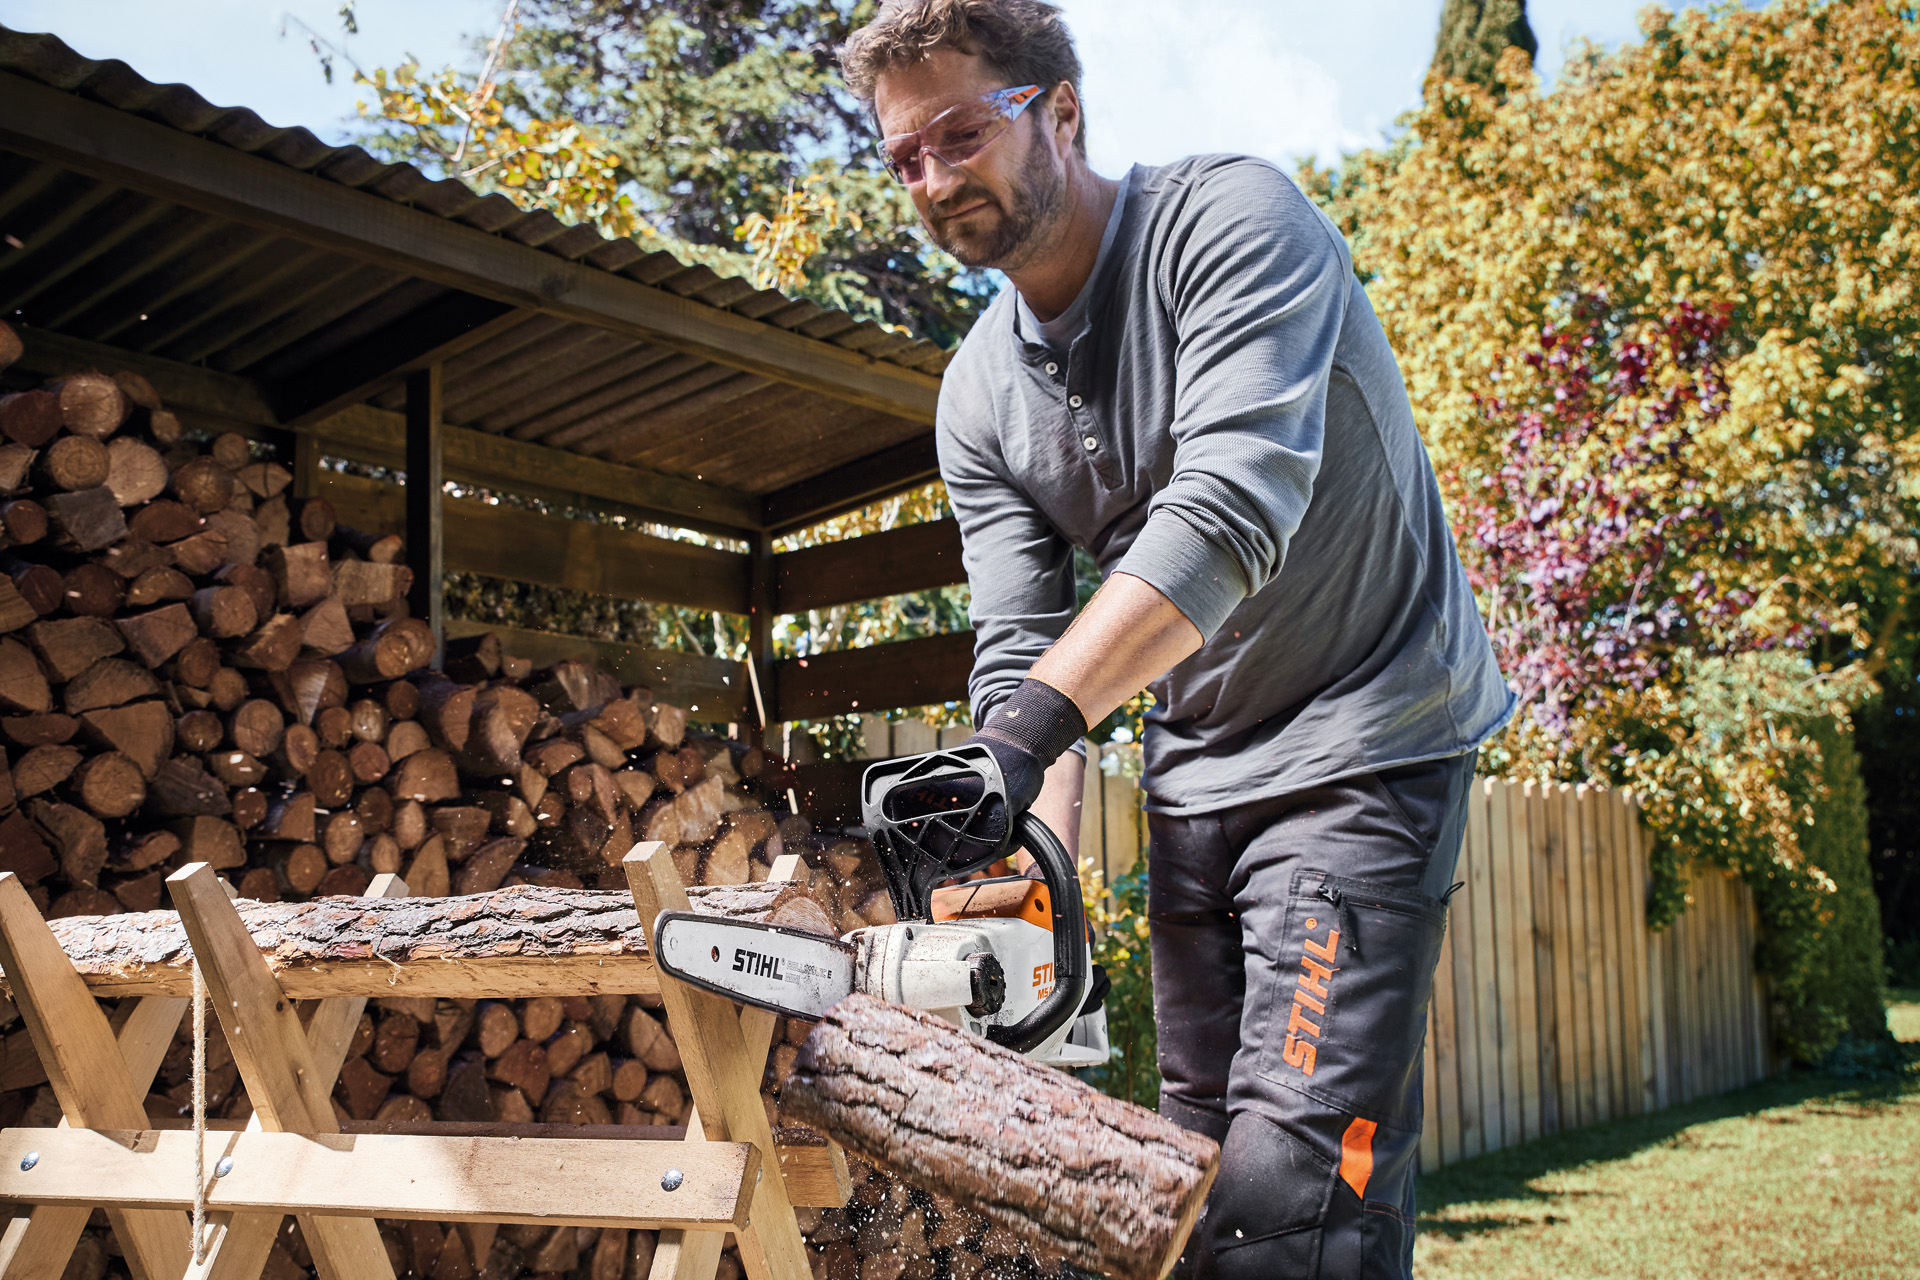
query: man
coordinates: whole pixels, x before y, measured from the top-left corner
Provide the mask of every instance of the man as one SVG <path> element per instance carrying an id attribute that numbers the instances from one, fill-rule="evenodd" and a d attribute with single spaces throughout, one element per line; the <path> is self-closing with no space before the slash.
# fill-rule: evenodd
<path id="1" fill-rule="evenodd" d="M 976 325 L 945 377 L 936 423 L 941 468 L 963 536 L 978 644 L 971 689 L 976 735 L 1002 765 L 1011 801 L 1073 837 L 1085 732 L 1144 686 L 1157 698 L 1144 736 L 1150 831 L 1149 898 L 1165 1115 L 1223 1142 L 1221 1173 L 1184 1265 L 1194 1275 L 1229 1277 L 1398 1277 L 1410 1274 L 1424 1020 L 1477 746 L 1506 719 L 1511 702 L 1460 567 L 1396 364 L 1334 226 L 1272 164 L 1243 157 L 1201 157 L 1104 179 L 1086 163 L 1078 60 L 1057 9 L 1038 0 L 888 0 L 842 52 L 848 83 L 874 106 L 889 158 L 933 239 L 967 265 L 999 268 L 1011 283 Z M 1074 546 L 1098 560 L 1105 584 L 1075 619 Z"/>

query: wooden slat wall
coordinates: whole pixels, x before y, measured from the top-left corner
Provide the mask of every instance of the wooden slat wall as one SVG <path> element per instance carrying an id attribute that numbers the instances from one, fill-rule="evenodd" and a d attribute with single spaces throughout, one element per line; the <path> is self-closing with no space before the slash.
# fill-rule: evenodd
<path id="1" fill-rule="evenodd" d="M 1770 1072 L 1765 993 L 1753 965 L 1758 923 L 1751 893 L 1734 877 L 1704 866 L 1693 871 L 1687 909 L 1671 927 L 1654 933 L 1645 928 L 1646 845 L 1632 797 L 1603 789 L 1480 779 L 1476 786 L 1460 865 L 1429 1018 L 1425 1092 L 1428 1120 L 1420 1151 L 1427 1170 L 1561 1130 L 1662 1108 L 1754 1082 Z"/>

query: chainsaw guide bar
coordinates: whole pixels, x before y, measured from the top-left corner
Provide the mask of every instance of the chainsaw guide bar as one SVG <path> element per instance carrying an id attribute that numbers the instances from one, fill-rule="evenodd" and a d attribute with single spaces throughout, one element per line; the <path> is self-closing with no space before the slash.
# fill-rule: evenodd
<path id="1" fill-rule="evenodd" d="M 815 1022 L 855 988 L 855 948 L 849 943 L 810 932 L 758 922 L 711 917 L 682 912 L 665 912 L 657 918 L 655 941 L 656 964 L 676 978 L 701 989 L 789 1017 Z"/>

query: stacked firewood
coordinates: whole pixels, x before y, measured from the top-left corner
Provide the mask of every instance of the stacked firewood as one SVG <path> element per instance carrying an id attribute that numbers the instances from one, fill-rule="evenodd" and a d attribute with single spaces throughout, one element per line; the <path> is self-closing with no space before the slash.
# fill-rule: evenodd
<path id="1" fill-rule="evenodd" d="M 430 630 L 407 612 L 411 578 L 398 540 L 343 528 L 324 499 L 293 497 L 290 471 L 265 447 L 235 434 L 193 437 L 138 375 L 85 373 L 0 397 L 0 869 L 17 875 L 49 918 L 165 908 L 164 876 L 193 860 L 216 866 L 246 899 L 282 901 L 362 893 L 377 873 L 399 872 L 413 895 L 471 894 L 514 884 L 624 889 L 619 860 L 637 840 L 665 841 L 689 885 L 761 882 L 782 852 L 800 853 L 811 895 L 842 932 L 895 918 L 869 844 L 817 830 L 787 806 L 788 768 L 765 751 L 689 729 L 685 712 L 582 661 L 535 669 L 486 636 L 453 642 L 435 671 Z M 679 1055 L 653 997 L 601 996 L 498 1001 L 389 998 L 368 1006 L 333 1095 L 341 1121 L 684 1125 L 691 1111 Z M 840 1280 L 1033 1275 L 1033 1262 L 973 1217 L 854 1161 L 856 1198 L 846 1210 L 801 1210 L 818 1275 Z M 646 1276 L 656 1241 L 648 1231 L 383 1222 L 396 1274 L 439 1280 Z M 0 1001 L 0 1125 L 55 1125 L 61 1114 L 18 1016 Z M 178 1125 L 191 1110 L 191 1045 L 184 1022 L 146 1104 L 156 1125 Z M 230 1123 L 252 1112 L 217 1027 L 208 1049 L 208 1113 Z M 67 1274 L 81 1280 L 126 1273 L 117 1242 L 99 1214 Z M 781 1025 L 767 1068 L 765 1105 L 781 1128 L 778 1091 L 808 1027 Z M 290 1218 L 266 1274 L 279 1280 L 310 1274 L 311 1257 Z M 0 369 L 20 356 L 19 337 L 0 322 Z M 720 1275 L 743 1274 L 730 1246 Z"/>

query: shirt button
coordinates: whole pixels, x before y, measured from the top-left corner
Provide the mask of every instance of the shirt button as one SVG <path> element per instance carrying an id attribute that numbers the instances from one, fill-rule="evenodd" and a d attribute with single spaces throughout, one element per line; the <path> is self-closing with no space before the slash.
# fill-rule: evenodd
<path id="1" fill-rule="evenodd" d="M 1045 371 L 1049 376 L 1057 375 L 1059 367 L 1057 363 L 1053 362 L 1048 362 L 1045 367 Z"/>
<path id="2" fill-rule="evenodd" d="M 1071 408 L 1078 409 L 1082 407 L 1084 402 L 1082 397 L 1078 395 L 1074 395 L 1070 397 L 1068 402 Z"/>
<path id="3" fill-rule="evenodd" d="M 1091 452 L 1097 450 L 1098 446 L 1098 441 L 1096 437 L 1090 435 L 1085 437 L 1083 442 L 1086 449 Z"/>

